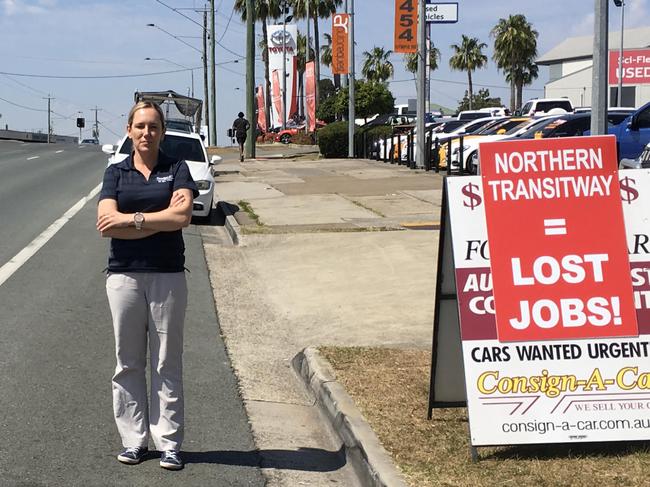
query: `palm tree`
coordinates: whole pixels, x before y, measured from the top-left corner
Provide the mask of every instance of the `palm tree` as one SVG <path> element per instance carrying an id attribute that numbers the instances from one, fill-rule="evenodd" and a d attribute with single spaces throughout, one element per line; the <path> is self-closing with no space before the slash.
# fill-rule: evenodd
<path id="1" fill-rule="evenodd" d="M 462 35 L 461 45 L 453 44 L 450 47 L 455 51 L 448 62 L 452 70 L 467 71 L 468 75 L 468 84 L 469 108 L 472 109 L 472 98 L 473 94 L 472 87 L 472 71 L 484 67 L 488 61 L 487 56 L 481 51 L 488 46 L 484 43 L 480 42 L 478 38 L 470 37 Z"/>
<path id="2" fill-rule="evenodd" d="M 537 68 L 533 62 L 537 55 L 537 42 L 538 32 L 534 30 L 523 14 L 511 15 L 507 19 L 501 18 L 491 31 L 490 35 L 494 38 L 494 53 L 493 58 L 497 65 L 506 75 L 506 80 L 510 82 L 511 93 L 510 107 L 512 111 L 521 106 L 523 86 L 531 83 L 537 76 Z"/>
<path id="3" fill-rule="evenodd" d="M 418 85 L 416 77 L 418 66 L 418 53 L 408 53 L 404 55 L 405 69 L 413 74 L 415 82 L 416 88 L 416 92 L 418 89 Z M 441 55 L 439 49 L 433 46 L 429 50 L 429 70 L 430 72 L 434 71 L 438 69 L 438 64 Z M 427 95 L 427 100 L 429 98 Z"/>
<path id="4" fill-rule="evenodd" d="M 408 53 L 404 55 L 405 69 L 415 75 L 417 73 L 418 61 L 418 53 Z M 434 71 L 438 69 L 438 64 L 441 55 L 439 49 L 433 46 L 429 51 L 429 70 Z"/>
<path id="5" fill-rule="evenodd" d="M 362 68 L 362 73 L 366 80 L 372 82 L 386 82 L 389 78 L 393 76 L 394 70 L 393 64 L 390 62 L 389 58 L 392 53 L 392 50 L 386 50 L 382 47 L 375 47 L 370 51 L 364 51 L 363 54 L 364 60 Z"/>
<path id="6" fill-rule="evenodd" d="M 262 48 L 262 55 L 265 66 L 265 90 L 266 106 L 271 108 L 270 74 L 269 69 L 268 46 L 267 19 L 272 18 L 274 19 L 280 17 L 280 0 L 254 0 L 255 11 L 253 12 L 254 16 L 254 20 L 260 20 L 262 24 L 262 31 L 263 35 L 260 44 Z M 235 0 L 234 10 L 240 13 L 242 21 L 245 21 L 247 17 L 246 4 L 246 0 Z M 267 107 L 266 114 L 266 126 L 270 127 L 270 111 Z"/>
<path id="7" fill-rule="evenodd" d="M 313 33 L 315 53 L 320 53 L 320 38 L 318 22 L 318 18 L 325 19 L 336 13 L 336 8 L 342 4 L 342 0 L 288 0 L 292 6 L 294 17 L 302 19 L 306 18 L 307 10 L 307 2 L 309 2 L 309 11 L 310 17 L 313 21 L 314 28 Z M 320 61 L 315 58 L 316 98 L 316 105 L 318 105 L 320 92 L 319 86 L 320 78 Z"/>
<path id="8" fill-rule="evenodd" d="M 325 40 L 327 44 L 320 47 L 321 56 L 320 60 L 322 64 L 330 68 L 332 64 L 332 46 L 333 42 L 332 37 L 328 32 L 323 34 Z M 334 85 L 337 90 L 340 88 L 340 74 L 333 74 Z"/>

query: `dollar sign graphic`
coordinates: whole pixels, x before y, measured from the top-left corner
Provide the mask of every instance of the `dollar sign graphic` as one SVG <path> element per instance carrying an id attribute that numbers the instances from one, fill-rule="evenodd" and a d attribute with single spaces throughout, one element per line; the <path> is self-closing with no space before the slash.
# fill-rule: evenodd
<path id="1" fill-rule="evenodd" d="M 463 202 L 464 207 L 468 207 L 472 210 L 478 206 L 482 203 L 482 198 L 478 192 L 479 188 L 477 184 L 469 183 L 462 188 L 462 193 L 470 199 Z"/>
<path id="2" fill-rule="evenodd" d="M 629 204 L 638 198 L 639 194 L 637 190 L 634 187 L 636 183 L 635 180 L 628 177 L 624 177 L 620 182 L 621 192 L 621 199 Z"/>

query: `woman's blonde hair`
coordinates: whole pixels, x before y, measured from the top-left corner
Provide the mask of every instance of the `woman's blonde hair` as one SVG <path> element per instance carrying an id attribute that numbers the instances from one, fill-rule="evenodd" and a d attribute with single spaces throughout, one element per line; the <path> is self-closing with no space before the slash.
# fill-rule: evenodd
<path id="1" fill-rule="evenodd" d="M 128 115 L 127 124 L 129 128 L 132 125 L 134 117 L 136 111 L 140 109 L 152 108 L 156 110 L 160 120 L 162 133 L 164 134 L 165 130 L 165 120 L 163 112 L 159 105 L 153 102 L 149 101 L 140 101 L 133 106 L 130 111 Z"/>

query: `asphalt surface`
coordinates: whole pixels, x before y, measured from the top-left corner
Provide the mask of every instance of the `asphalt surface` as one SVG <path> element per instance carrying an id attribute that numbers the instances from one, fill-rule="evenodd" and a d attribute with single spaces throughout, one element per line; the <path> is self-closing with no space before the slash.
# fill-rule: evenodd
<path id="1" fill-rule="evenodd" d="M 92 200 L 0 288 L 0 367 L 4 372 L 0 378 L 0 420 L 2 435 L 0 450 L 0 486 L 73 486 L 188 485 L 260 486 L 266 484 L 260 470 L 261 454 L 256 450 L 222 338 L 205 261 L 199 227 L 191 225 L 185 233 L 190 298 L 185 327 L 186 438 L 183 449 L 187 467 L 178 473 L 161 470 L 154 455 L 139 466 L 124 466 L 115 459 L 121 445 L 112 417 L 110 380 L 114 366 L 113 337 L 102 272 L 106 264 L 108 242 L 99 238 L 94 228 L 96 202 Z M 0 218 L 4 227 L 0 242 L 0 266 L 101 181 L 106 158 L 97 148 L 65 147 L 65 152 L 57 154 L 53 147 L 34 144 L 24 145 L 2 141 L 0 145 Z"/>

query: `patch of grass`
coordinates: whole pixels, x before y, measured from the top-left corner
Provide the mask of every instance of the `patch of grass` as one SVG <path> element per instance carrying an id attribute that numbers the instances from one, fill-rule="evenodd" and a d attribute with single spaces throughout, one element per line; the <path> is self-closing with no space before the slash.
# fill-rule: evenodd
<path id="1" fill-rule="evenodd" d="M 252 208 L 249 202 L 248 202 L 244 200 L 240 200 L 237 204 L 240 208 L 243 211 L 248 215 L 250 219 L 254 221 L 258 226 L 263 226 L 263 223 L 260 222 L 259 215 L 256 214 Z"/>
<path id="2" fill-rule="evenodd" d="M 479 462 L 471 462 L 467 413 L 466 408 L 434 409 L 432 421 L 427 420 L 428 397 L 430 366 L 430 350 L 401 350 L 381 348 L 362 348 L 322 347 L 320 352 L 332 365 L 339 381 L 349 393 L 403 473 L 411 487 L 450 486 L 559 486 L 584 487 L 635 486 L 650 485 L 647 474 L 650 464 L 650 442 L 589 443 L 565 445 L 537 445 L 479 448 Z"/>
<path id="3" fill-rule="evenodd" d="M 356 200 L 348 200 L 350 201 L 354 204 L 366 210 L 383 218 L 387 216 L 378 211 L 372 208 L 367 206 Z"/>

